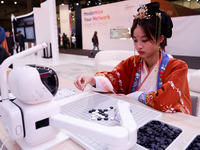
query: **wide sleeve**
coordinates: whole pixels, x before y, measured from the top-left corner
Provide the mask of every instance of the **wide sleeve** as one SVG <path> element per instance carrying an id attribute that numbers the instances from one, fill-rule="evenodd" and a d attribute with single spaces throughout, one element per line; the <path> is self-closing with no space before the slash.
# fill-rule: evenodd
<path id="1" fill-rule="evenodd" d="M 133 63 L 134 56 L 131 57 L 125 60 L 122 60 L 112 71 L 108 72 L 107 71 L 103 72 L 98 72 L 94 75 L 97 76 L 103 76 L 107 78 L 110 82 L 112 85 L 114 93 L 119 93 L 128 94 L 130 91 L 130 83 L 132 86 L 132 82 L 134 81 L 131 81 L 134 70 L 136 70 L 136 68 Z"/>
<path id="2" fill-rule="evenodd" d="M 164 112 L 182 112 L 187 114 L 191 114 L 191 103 L 189 89 L 187 77 L 188 69 L 188 67 L 186 63 L 180 60 L 175 59 L 171 59 L 169 63 L 162 77 L 163 82 L 162 86 L 159 90 L 141 94 L 139 97 L 139 100 L 144 103 Z"/>

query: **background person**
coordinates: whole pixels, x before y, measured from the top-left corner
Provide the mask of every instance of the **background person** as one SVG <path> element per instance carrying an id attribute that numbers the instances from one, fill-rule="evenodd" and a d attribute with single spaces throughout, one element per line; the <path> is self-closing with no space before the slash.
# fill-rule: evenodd
<path id="1" fill-rule="evenodd" d="M 10 55 L 13 55 L 14 46 L 14 42 L 13 38 L 10 34 L 10 31 L 6 31 L 6 39 L 8 47 L 8 48 Z"/>
<path id="2" fill-rule="evenodd" d="M 18 33 L 16 33 L 15 38 L 16 51 L 16 53 L 20 52 L 18 50 L 19 46 Z"/>
<path id="3" fill-rule="evenodd" d="M 95 31 L 92 39 L 93 45 L 94 46 L 91 52 L 91 55 L 93 55 L 93 50 L 94 52 L 95 47 L 97 47 L 97 52 L 99 52 L 99 44 L 98 40 L 97 31 Z"/>
<path id="4" fill-rule="evenodd" d="M 20 31 L 19 30 L 17 38 L 19 43 L 20 48 L 20 52 L 24 50 L 25 50 L 24 39 L 24 35 L 20 33 L 22 32 Z"/>
<path id="5" fill-rule="evenodd" d="M 155 3 L 150 3 L 143 6 L 138 9 L 138 13 L 135 17 L 131 30 L 131 36 L 133 37 L 134 45 L 139 55 L 133 56 L 127 59 L 122 61 L 110 72 L 96 72 L 95 77 L 88 75 L 79 75 L 74 83 L 77 88 L 83 91 L 88 83 L 91 85 L 93 90 L 103 92 L 111 92 L 126 96 L 132 99 L 136 99 L 143 103 L 161 111 L 173 113 L 178 112 L 186 113 L 187 114 L 191 114 L 191 103 L 188 82 L 187 77 L 188 67 L 186 63 L 178 59 L 171 58 L 163 51 L 164 47 L 164 38 L 170 38 L 172 35 L 172 29 L 173 25 L 170 17 L 164 12 L 159 9 L 160 3 L 154 2 Z"/>
<path id="6" fill-rule="evenodd" d="M 4 29 L 0 27 L 0 66 L 4 60 L 9 57 L 9 54 L 8 53 L 2 45 L 3 41 L 4 42 L 6 38 L 5 30 Z M 9 68 L 12 68 L 14 66 L 10 65 Z"/>
<path id="7" fill-rule="evenodd" d="M 63 41 L 63 46 L 65 51 L 67 49 L 67 45 L 66 45 L 69 40 L 66 34 L 64 32 L 62 37 Z"/>
<path id="8" fill-rule="evenodd" d="M 75 34 L 72 34 L 71 39 L 71 46 L 72 48 L 76 48 L 76 39 Z"/>
<path id="9" fill-rule="evenodd" d="M 0 36 L 1 45 L 6 51 L 9 55 L 8 44 L 7 46 L 6 36 L 4 28 L 0 27 L 0 32 L 1 38 Z M 3 39 L 3 40 L 2 41 L 2 39 Z"/>
<path id="10" fill-rule="evenodd" d="M 60 32 L 58 35 L 58 43 L 60 47 L 61 38 L 60 34 Z"/>

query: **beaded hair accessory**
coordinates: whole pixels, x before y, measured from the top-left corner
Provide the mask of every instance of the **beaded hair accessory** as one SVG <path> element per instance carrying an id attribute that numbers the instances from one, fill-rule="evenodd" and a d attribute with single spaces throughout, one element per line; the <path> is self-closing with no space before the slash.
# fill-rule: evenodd
<path id="1" fill-rule="evenodd" d="M 139 19 L 137 18 L 142 19 L 149 19 L 153 16 L 148 14 L 148 10 L 147 6 L 143 5 L 145 6 L 140 7 L 140 8 L 137 14 L 135 15 L 133 15 L 135 19 Z"/>

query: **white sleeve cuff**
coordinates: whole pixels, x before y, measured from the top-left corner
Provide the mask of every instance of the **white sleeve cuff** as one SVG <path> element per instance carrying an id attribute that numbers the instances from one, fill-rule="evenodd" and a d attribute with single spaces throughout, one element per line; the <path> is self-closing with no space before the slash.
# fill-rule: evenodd
<path id="1" fill-rule="evenodd" d="M 111 83 L 106 77 L 100 76 L 96 76 L 95 78 L 94 76 L 96 83 L 96 87 L 94 87 L 90 85 L 90 88 L 95 91 L 100 92 L 114 92 L 113 89 L 113 87 Z M 105 89 L 100 81 L 101 80 L 102 81 L 103 79 L 103 82 L 107 84 L 107 85 L 110 89 L 112 91 L 109 91 Z"/>
<path id="2" fill-rule="evenodd" d="M 138 97 L 143 93 L 145 92 L 142 91 L 138 91 L 131 93 L 126 96 L 132 99 L 139 100 Z"/>

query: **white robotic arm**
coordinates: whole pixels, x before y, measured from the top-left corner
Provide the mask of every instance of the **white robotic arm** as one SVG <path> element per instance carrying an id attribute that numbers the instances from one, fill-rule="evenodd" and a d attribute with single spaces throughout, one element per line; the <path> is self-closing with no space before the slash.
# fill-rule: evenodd
<path id="1" fill-rule="evenodd" d="M 2 121 L 4 128 L 11 138 L 11 139 L 21 143 L 21 139 L 25 143 L 31 147 L 42 144 L 58 135 L 60 131 L 60 129 L 64 129 L 70 132 L 75 132 L 95 139 L 104 142 L 108 144 L 110 150 L 125 150 L 130 148 L 136 143 L 137 135 L 137 129 L 136 124 L 131 114 L 129 107 L 129 103 L 123 101 L 119 101 L 117 105 L 120 121 L 121 126 L 114 126 L 114 127 L 97 124 L 83 120 L 60 114 L 60 105 L 55 101 L 51 99 L 58 90 L 53 87 L 57 87 L 58 85 L 55 86 L 49 85 L 52 77 L 53 81 L 57 82 L 57 75 L 53 73 L 52 74 L 53 70 L 48 70 L 48 68 L 41 68 L 37 66 L 27 66 L 15 68 L 12 70 L 9 76 L 9 84 L 11 91 L 17 98 L 14 102 L 9 101 L 7 88 L 6 71 L 9 65 L 15 61 L 48 46 L 44 43 L 15 55 L 12 56 L 4 61 L 0 68 L 1 76 L 0 78 L 1 90 L 3 101 L 0 105 L 1 105 L 1 111 Z M 20 83 L 16 78 L 21 76 Z"/>
<path id="2" fill-rule="evenodd" d="M 125 150 L 130 149 L 135 143 L 136 145 L 137 135 L 137 127 L 135 122 L 131 114 L 130 109 L 130 104 L 126 102 L 119 100 L 117 104 L 118 109 L 119 113 L 120 121 L 121 126 L 105 126 L 103 125 L 90 122 L 76 118 L 60 114 L 58 114 L 49 118 L 50 125 L 59 128 L 64 129 L 68 131 L 77 133 L 88 137 L 100 141 L 107 143 L 108 145 L 109 150 Z"/>

